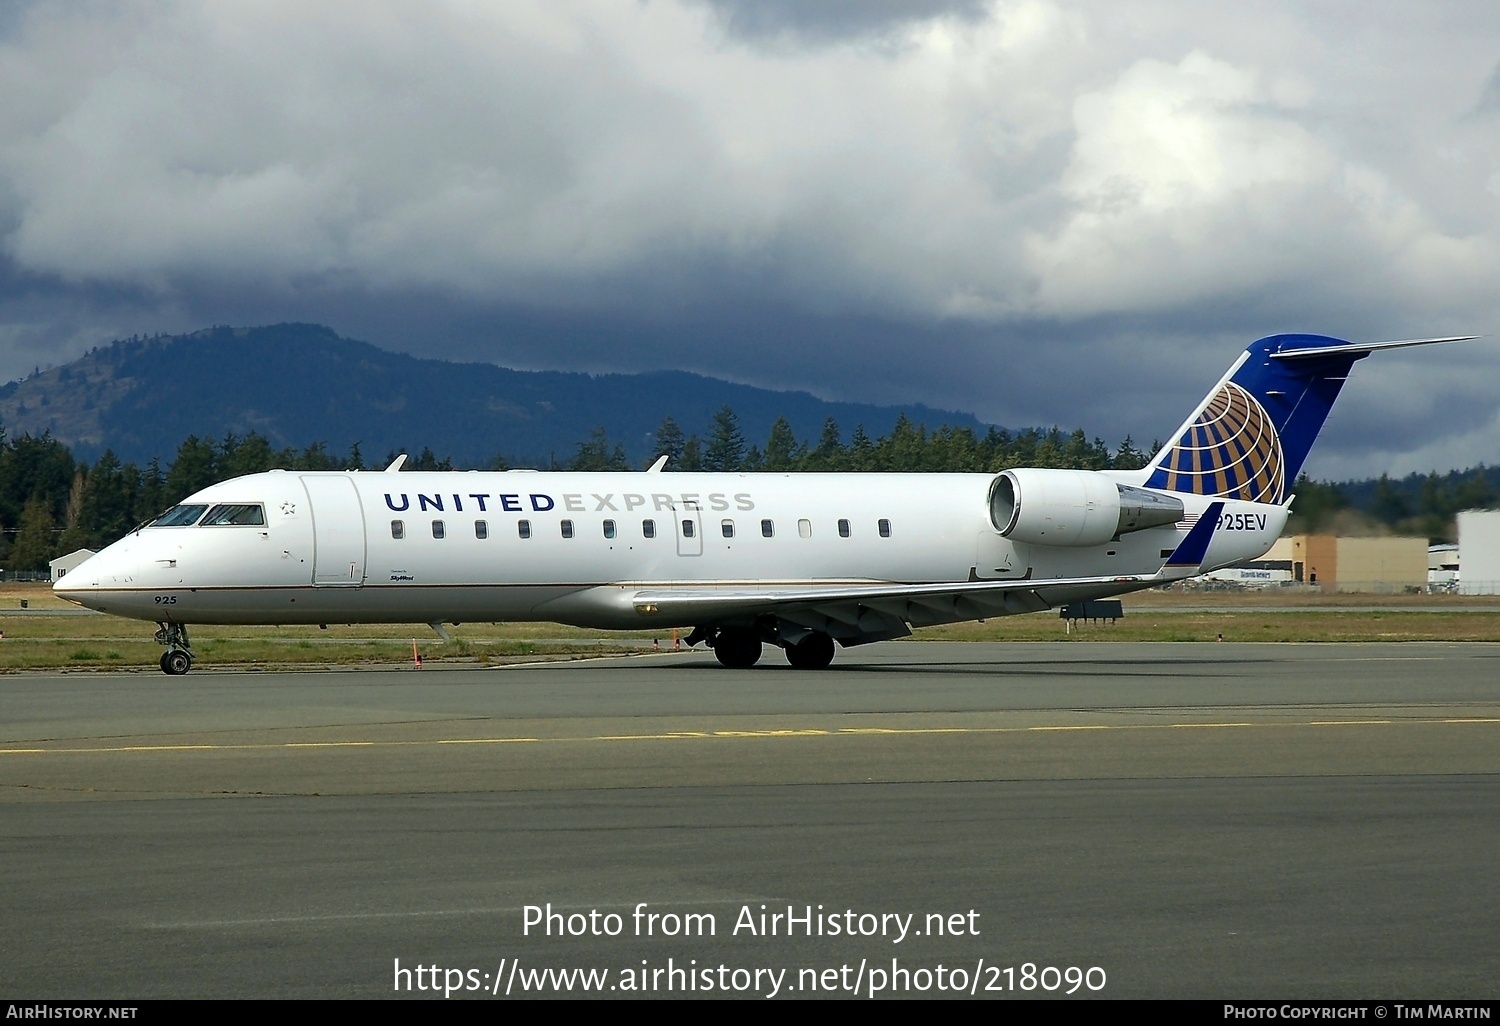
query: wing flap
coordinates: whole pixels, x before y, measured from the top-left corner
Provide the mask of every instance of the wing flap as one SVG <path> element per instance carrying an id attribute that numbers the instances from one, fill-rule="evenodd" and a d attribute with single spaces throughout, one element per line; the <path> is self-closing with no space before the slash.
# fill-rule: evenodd
<path id="1" fill-rule="evenodd" d="M 839 582 L 793 586 L 736 585 L 711 588 L 670 588 L 643 590 L 633 595 L 632 604 L 641 615 L 676 623 L 706 623 L 770 615 L 840 638 L 865 637 L 871 633 L 904 636 L 907 623 L 924 626 L 1045 610 L 1063 601 L 1120 594 L 1183 578 L 1186 573 L 1164 571 L 1152 576 L 1072 578 L 1055 580 L 1000 581 L 986 580 L 916 584 Z"/>

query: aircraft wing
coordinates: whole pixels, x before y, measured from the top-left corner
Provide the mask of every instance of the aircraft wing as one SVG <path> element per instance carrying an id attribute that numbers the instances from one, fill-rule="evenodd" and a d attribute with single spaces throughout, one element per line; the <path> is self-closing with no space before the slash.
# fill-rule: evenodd
<path id="1" fill-rule="evenodd" d="M 1224 503 L 1212 503 L 1155 575 L 998 580 L 971 578 L 967 581 L 926 583 L 837 581 L 791 585 L 740 585 L 645 589 L 635 594 L 631 604 L 644 615 L 663 617 L 673 622 L 702 624 L 747 619 L 773 613 L 782 620 L 827 633 L 848 645 L 909 635 L 911 625 L 924 626 L 1045 610 L 1072 601 L 1123 594 L 1194 576 L 1200 569 Z"/>
<path id="2" fill-rule="evenodd" d="M 715 623 L 770 614 L 813 630 L 824 631 L 844 642 L 881 640 L 908 635 L 910 625 L 922 626 L 1038 611 L 1081 598 L 1127 593 L 1188 575 L 1164 572 L 1157 576 L 1072 578 L 1052 580 L 977 580 L 923 584 L 834 582 L 789 586 L 744 585 L 696 588 L 658 588 L 637 592 L 632 605 L 645 615 L 662 616 L 677 623 Z"/>

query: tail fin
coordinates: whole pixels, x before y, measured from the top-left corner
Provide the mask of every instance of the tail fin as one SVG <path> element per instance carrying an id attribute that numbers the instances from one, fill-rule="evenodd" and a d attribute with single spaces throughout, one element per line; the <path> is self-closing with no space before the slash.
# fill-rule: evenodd
<path id="1" fill-rule="evenodd" d="M 1284 334 L 1265 337 L 1250 345 L 1151 463 L 1145 485 L 1166 490 L 1278 504 L 1285 500 L 1354 363 L 1377 350 L 1465 340 L 1476 336 L 1365 343 L 1352 343 L 1320 335 Z"/>

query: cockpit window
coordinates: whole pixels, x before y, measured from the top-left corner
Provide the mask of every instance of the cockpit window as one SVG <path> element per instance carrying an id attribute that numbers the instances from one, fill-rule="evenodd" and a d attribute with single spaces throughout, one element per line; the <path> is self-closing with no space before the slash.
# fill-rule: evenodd
<path id="1" fill-rule="evenodd" d="M 221 504 L 213 507 L 199 526 L 264 526 L 265 522 L 263 507 L 258 504 Z"/>
<path id="2" fill-rule="evenodd" d="M 158 527 L 170 527 L 189 526 L 196 522 L 207 508 L 207 504 L 184 504 L 175 506 L 156 518 L 149 526 Z"/>

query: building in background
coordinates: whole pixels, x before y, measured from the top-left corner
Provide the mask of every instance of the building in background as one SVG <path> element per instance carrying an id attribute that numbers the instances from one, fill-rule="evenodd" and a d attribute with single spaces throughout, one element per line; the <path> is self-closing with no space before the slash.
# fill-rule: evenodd
<path id="1" fill-rule="evenodd" d="M 1453 592 L 1458 590 L 1460 563 L 1460 547 L 1454 543 L 1429 546 L 1428 553 L 1428 589 L 1434 593 Z"/>
<path id="2" fill-rule="evenodd" d="M 1426 538 L 1394 537 L 1338 537 L 1330 535 L 1299 535 L 1283 540 L 1291 543 L 1291 567 L 1293 583 L 1316 587 L 1326 593 L 1413 593 L 1426 591 L 1428 580 L 1428 542 Z"/>
<path id="3" fill-rule="evenodd" d="M 1462 594 L 1500 594 L 1500 510 L 1467 510 L 1457 513 L 1458 547 L 1462 554 L 1462 566 L 1458 576 L 1458 591 Z"/>
<path id="4" fill-rule="evenodd" d="M 49 561 L 50 578 L 54 583 L 96 553 L 92 549 L 82 548 Z"/>
<path id="5" fill-rule="evenodd" d="M 1280 538 L 1261 558 L 1232 567 L 1223 568 L 1204 575 L 1205 580 L 1236 586 L 1251 588 L 1280 587 L 1293 584 L 1292 555 L 1292 538 Z"/>

